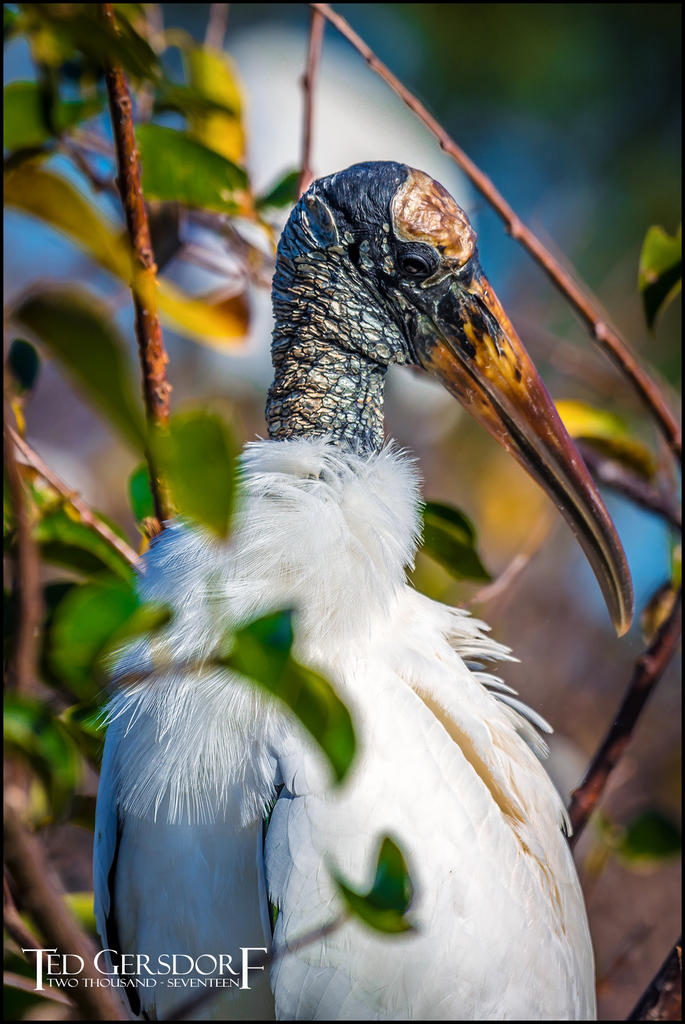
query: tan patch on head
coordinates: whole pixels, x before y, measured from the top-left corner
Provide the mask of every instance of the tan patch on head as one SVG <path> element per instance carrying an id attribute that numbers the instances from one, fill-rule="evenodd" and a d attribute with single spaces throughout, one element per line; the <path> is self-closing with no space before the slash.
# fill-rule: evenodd
<path id="1" fill-rule="evenodd" d="M 391 214 L 395 235 L 406 241 L 419 241 L 431 244 L 448 260 L 456 262 L 458 266 L 464 265 L 472 255 L 476 244 L 476 235 L 466 215 L 443 186 L 423 172 L 409 168 L 408 177 L 398 190 L 391 203 Z"/>

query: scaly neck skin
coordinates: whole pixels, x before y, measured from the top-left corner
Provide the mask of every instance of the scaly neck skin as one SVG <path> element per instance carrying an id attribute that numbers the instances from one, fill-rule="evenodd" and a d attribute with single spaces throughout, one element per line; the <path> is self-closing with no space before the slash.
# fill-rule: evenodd
<path id="1" fill-rule="evenodd" d="M 266 416 L 270 438 L 280 440 L 305 436 L 324 436 L 354 451 L 378 451 L 383 445 L 383 397 L 385 373 L 390 362 L 401 362 L 400 338 L 393 338 L 392 326 L 384 322 L 379 305 L 357 271 L 343 256 L 341 248 L 304 250 L 302 233 L 295 224 L 291 236 L 281 240 L 272 293 L 275 322 L 272 349 L 275 377 L 267 398 Z"/>
<path id="2" fill-rule="evenodd" d="M 382 447 L 384 435 L 383 424 L 383 396 L 386 367 L 372 361 L 360 354 L 341 348 L 338 344 L 317 339 L 307 340 L 295 339 L 286 335 L 274 342 L 273 351 L 275 377 L 269 392 L 266 413 L 270 438 L 279 440 L 305 436 L 327 436 L 335 443 L 355 451 L 376 451 Z"/>

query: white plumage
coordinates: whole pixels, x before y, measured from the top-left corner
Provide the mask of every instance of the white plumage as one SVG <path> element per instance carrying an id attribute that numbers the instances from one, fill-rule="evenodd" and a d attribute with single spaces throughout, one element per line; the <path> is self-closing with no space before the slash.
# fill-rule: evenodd
<path id="1" fill-rule="evenodd" d="M 276 947 L 330 921 L 339 908 L 328 868 L 332 863 L 360 889 L 370 885 L 380 835 L 394 835 L 406 851 L 416 891 L 411 913 L 419 931 L 394 938 L 349 921 L 322 941 L 279 959 L 270 975 L 254 973 L 251 992 L 230 989 L 202 1006 L 198 1019 L 537 1019 L 589 1019 L 595 1016 L 593 957 L 582 897 L 566 839 L 562 803 L 534 751 L 545 747 L 529 720 L 545 725 L 511 697 L 497 678 L 464 664 L 508 659 L 509 651 L 488 637 L 485 624 L 418 594 L 405 580 L 417 544 L 419 489 L 414 462 L 391 445 L 374 454 L 356 455 L 323 439 L 300 438 L 247 445 L 241 496 L 230 543 L 224 548 L 194 528 L 172 523 L 146 553 L 140 595 L 172 604 L 177 617 L 162 639 L 138 642 L 121 657 L 118 675 L 157 668 L 155 676 L 113 694 L 96 822 L 95 882 L 98 928 L 111 948 L 156 956 L 161 953 L 239 954 L 239 947 L 271 945 L 267 897 L 280 908 L 272 944 Z M 207 671 L 185 675 L 164 665 L 207 655 L 227 628 L 284 605 L 296 608 L 296 656 L 328 676 L 353 715 L 360 751 L 346 784 L 333 791 L 322 758 L 292 716 L 240 678 Z M 191 992 L 161 985 L 137 990 L 147 1015 L 163 1019 Z M 262 820 L 282 784 L 263 847 Z"/>

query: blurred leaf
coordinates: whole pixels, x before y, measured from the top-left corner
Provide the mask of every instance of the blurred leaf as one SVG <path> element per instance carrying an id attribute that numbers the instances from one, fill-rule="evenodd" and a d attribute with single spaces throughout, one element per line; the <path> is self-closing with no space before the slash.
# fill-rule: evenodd
<path id="1" fill-rule="evenodd" d="M 640 813 L 626 825 L 618 841 L 617 852 L 621 858 L 631 864 L 660 861 L 679 854 L 681 849 L 681 833 L 676 824 L 659 810 L 654 808 Z"/>
<path id="2" fill-rule="evenodd" d="M 148 205 L 148 216 L 152 246 L 157 267 L 159 272 L 177 255 L 183 244 L 181 237 L 181 210 L 178 203 L 164 203 L 152 201 Z"/>
<path id="3" fill-rule="evenodd" d="M 4 109 L 3 144 L 5 149 L 14 150 L 38 146 L 54 135 L 46 119 L 41 87 L 36 81 L 11 82 L 4 90 Z M 99 113 L 104 108 L 104 97 L 93 97 L 93 99 L 72 101 L 57 101 L 52 109 L 52 126 L 58 135 L 79 123 Z"/>
<path id="4" fill-rule="evenodd" d="M 157 515 L 151 489 L 149 472 L 147 463 L 140 463 L 129 477 L 129 498 L 132 510 L 137 523 L 140 524 L 145 518 L 153 518 Z"/>
<path id="5" fill-rule="evenodd" d="M 30 391 L 34 386 L 37 379 L 40 367 L 40 360 L 34 345 L 22 339 L 15 339 L 10 346 L 7 359 L 7 367 L 20 394 Z"/>
<path id="6" fill-rule="evenodd" d="M 67 732 L 46 706 L 36 699 L 9 693 L 5 697 L 4 714 L 4 740 L 8 751 L 23 756 L 44 785 L 54 814 L 61 814 L 79 782 L 82 774 L 81 759 Z"/>
<path id="7" fill-rule="evenodd" d="M 240 629 L 231 638 L 231 648 L 228 654 L 217 659 L 219 663 L 254 681 L 286 704 L 316 741 L 330 763 L 337 782 L 341 782 L 347 773 L 356 749 L 355 735 L 349 713 L 329 683 L 320 675 L 296 662 L 291 656 L 293 637 L 291 612 L 279 611 L 259 618 Z"/>
<path id="8" fill-rule="evenodd" d="M 106 728 L 102 706 L 92 700 L 75 704 L 63 711 L 59 717 L 65 728 L 72 738 L 84 757 L 98 768 L 102 758 Z"/>
<path id="9" fill-rule="evenodd" d="M 225 106 L 224 110 L 187 110 L 190 134 L 201 143 L 231 161 L 241 163 L 244 156 L 244 133 L 242 125 L 242 98 L 234 63 L 227 54 L 202 47 L 194 47 L 186 50 L 184 56 L 189 84 L 196 93 L 210 101 Z"/>
<path id="10" fill-rule="evenodd" d="M 18 16 L 16 12 L 12 10 L 8 4 L 3 4 L 3 39 L 5 43 L 13 36 L 18 26 Z"/>
<path id="11" fill-rule="evenodd" d="M 81 585 L 70 591 L 56 609 L 49 638 L 49 656 L 52 669 L 79 699 L 91 699 L 101 689 L 101 681 L 95 678 L 100 656 L 106 651 L 112 638 L 132 616 L 140 603 L 132 586 L 113 582 L 108 584 L 92 583 Z"/>
<path id="12" fill-rule="evenodd" d="M 132 638 L 158 629 L 170 622 L 170 612 L 167 606 L 151 603 L 142 605 L 133 588 L 118 582 L 84 584 L 70 591 L 56 609 L 49 637 L 49 656 L 52 669 L 79 699 L 90 700 L 99 692 L 104 661 L 109 654 Z"/>
<path id="13" fill-rule="evenodd" d="M 60 291 L 52 289 L 32 292 L 14 313 L 14 319 L 30 329 L 58 359 L 71 378 L 130 444 L 139 449 L 144 447 L 146 431 L 140 404 L 134 397 L 123 343 L 111 323 L 111 314 L 85 292 L 74 289 Z"/>
<path id="14" fill-rule="evenodd" d="M 65 509 L 61 508 L 47 514 L 36 525 L 33 532 L 34 539 L 39 543 L 43 561 L 68 569 L 85 576 L 101 578 L 105 572 L 111 573 L 125 581 L 129 581 L 133 574 L 130 564 L 109 544 L 97 533 L 85 524 L 73 518 Z"/>
<path id="15" fill-rule="evenodd" d="M 113 224 L 108 223 L 91 203 L 64 178 L 38 166 L 33 162 L 27 162 L 5 173 L 4 181 L 6 205 L 16 208 L 43 221 L 66 236 L 95 259 L 98 264 L 128 283 L 131 279 L 132 269 L 130 251 Z"/>
<path id="16" fill-rule="evenodd" d="M 491 576 L 482 564 L 475 545 L 476 539 L 475 528 L 468 518 L 459 510 L 438 502 L 426 502 L 423 514 L 423 541 L 422 550 L 433 558 L 454 578 L 468 578 L 480 580 L 490 580 Z"/>
<path id="17" fill-rule="evenodd" d="M 555 403 L 558 412 L 570 436 L 575 439 L 583 439 L 603 454 L 625 465 L 647 479 L 652 479 L 658 464 L 653 454 L 645 444 L 631 436 L 623 420 L 609 411 L 597 408 L 580 401 L 572 400 L 560 400 Z"/>
<path id="18" fill-rule="evenodd" d="M 211 113 L 228 114 L 235 116 L 236 110 L 224 101 L 211 98 L 198 89 L 185 84 L 176 83 L 167 79 L 158 85 L 154 106 L 155 113 L 161 113 L 172 111 L 187 115 L 199 115 Z"/>
<path id="19" fill-rule="evenodd" d="M 93 937 L 97 937 L 97 931 L 94 910 L 94 896 L 92 891 L 88 892 L 69 892 L 64 895 L 64 899 L 70 912 L 76 919 L 82 928 Z"/>
<path id="20" fill-rule="evenodd" d="M 643 610 L 640 621 L 643 639 L 646 645 L 650 643 L 659 629 L 668 618 L 675 604 L 677 593 L 671 581 L 665 581 L 652 596 Z"/>
<path id="21" fill-rule="evenodd" d="M 167 280 L 160 283 L 158 298 L 160 312 L 183 334 L 201 343 L 223 350 L 227 345 L 245 337 L 249 323 L 249 308 L 245 295 L 234 296 L 215 305 L 203 298 L 193 298 L 184 294 Z"/>
<path id="22" fill-rule="evenodd" d="M 41 36 L 38 59 L 49 64 L 59 65 L 75 50 L 86 55 L 98 66 L 105 66 L 113 62 L 119 62 L 129 74 L 139 81 L 153 80 L 160 75 L 160 67 L 158 57 L 149 45 L 135 30 L 128 19 L 122 16 L 120 11 L 115 12 L 116 26 L 112 27 L 102 16 L 98 4 L 24 4 L 24 10 L 31 14 L 30 30 L 33 38 Z"/>
<path id="23" fill-rule="evenodd" d="M 5 174 L 5 203 L 46 222 L 92 256 L 98 264 L 127 283 L 131 284 L 132 264 L 128 246 L 112 225 L 107 223 L 79 192 L 64 179 L 31 163 L 23 163 Z M 169 281 L 157 279 L 157 298 L 160 314 L 183 333 L 210 344 L 244 337 L 247 327 L 247 306 L 244 297 L 236 297 L 233 301 L 216 306 L 189 296 Z"/>
<path id="24" fill-rule="evenodd" d="M 283 175 L 267 192 L 256 198 L 255 207 L 260 211 L 267 208 L 277 208 L 294 205 L 297 199 L 296 191 L 299 178 L 300 170 L 290 170 Z"/>
<path id="25" fill-rule="evenodd" d="M 413 892 L 413 887 L 404 858 L 399 848 L 389 837 L 385 837 L 382 842 L 377 864 L 375 878 L 371 888 L 367 894 L 362 894 L 353 889 L 338 875 L 334 873 L 334 878 L 340 893 L 349 909 L 353 914 L 375 930 L 387 933 L 398 933 L 413 930 L 412 924 L 406 920 L 405 915 L 411 903 Z"/>
<path id="26" fill-rule="evenodd" d="M 642 295 L 647 325 L 652 328 L 660 310 L 670 303 L 680 290 L 682 281 L 682 232 L 680 226 L 675 236 L 669 236 L 662 227 L 656 225 L 649 228 L 645 237 L 639 260 L 638 285 Z"/>
<path id="27" fill-rule="evenodd" d="M 142 185 L 147 199 L 174 200 L 188 206 L 233 213 L 238 212 L 246 199 L 247 177 L 243 169 L 184 133 L 170 128 L 152 124 L 140 124 L 136 130 L 137 143 L 141 154 L 143 178 Z"/>
<path id="28" fill-rule="evenodd" d="M 180 513 L 205 526 L 220 537 L 226 537 L 229 529 L 234 497 L 236 466 L 234 441 L 225 423 L 216 415 L 198 410 L 172 416 L 168 429 L 158 431 L 155 437 L 155 448 L 161 473 L 169 485 L 172 497 Z"/>

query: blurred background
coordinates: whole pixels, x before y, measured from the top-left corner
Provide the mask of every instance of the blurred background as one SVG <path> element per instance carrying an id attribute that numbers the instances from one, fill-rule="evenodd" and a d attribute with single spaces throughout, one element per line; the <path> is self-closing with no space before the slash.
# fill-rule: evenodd
<path id="1" fill-rule="evenodd" d="M 644 234 L 656 223 L 673 235 L 680 224 L 680 4 L 430 4 L 338 4 L 344 16 L 399 78 L 418 95 L 545 243 L 598 295 L 610 318 L 676 404 L 680 381 L 680 299 L 668 306 L 652 332 L 647 330 L 636 281 Z M 481 558 L 495 577 L 521 554 L 522 570 L 498 596 L 481 601 L 478 584 L 456 581 L 424 555 L 416 567 L 415 584 L 438 599 L 470 606 L 521 659 L 506 669 L 505 680 L 553 724 L 551 771 L 565 797 L 580 780 L 586 763 L 612 719 L 642 645 L 639 618 L 626 638 L 617 642 L 594 579 L 568 529 L 522 470 L 437 387 L 409 371 L 391 373 L 387 391 L 387 432 L 418 456 L 426 496 L 462 508 L 477 526 Z M 316 96 L 312 168 L 323 175 L 362 160 L 395 159 L 424 169 L 443 182 L 468 212 L 478 232 L 482 264 L 555 399 L 576 399 L 621 416 L 630 432 L 667 465 L 660 441 L 627 383 L 596 349 L 566 303 L 421 125 L 342 38 L 327 26 Z M 679 933 L 680 675 L 676 664 L 670 667 L 642 718 L 631 746 L 611 780 L 600 821 L 592 821 L 576 850 L 596 949 L 601 1019 L 622 1019 L 628 1013 Z M 300 163 L 302 79 L 310 14 L 304 4 L 229 4 L 224 39 L 243 101 L 244 161 L 256 192 L 263 191 Z M 133 545 L 139 544 L 127 497 L 127 480 L 137 460 L 47 358 L 25 411 L 28 442 L 71 487 L 126 529 Z M 245 336 L 208 345 L 165 327 L 174 409 L 187 403 L 217 407 L 232 421 L 240 442 L 265 434 L 263 408 L 270 377 L 268 268 L 248 281 Z M 105 300 L 137 360 L 129 294 L 58 234 L 11 208 L 5 219 L 5 296 L 11 303 L 36 279 L 85 282 Z M 663 521 L 609 492 L 605 497 L 625 546 L 635 584 L 638 610 L 669 576 L 672 539 Z M 51 853 L 70 889 L 89 890 L 90 834 L 72 824 L 48 828 Z M 214 250 L 213 270 L 177 260 L 165 268 L 171 278 L 196 295 L 220 291 L 235 272 L 229 253 L 195 226 L 192 240 Z M 210 4 L 118 5 L 143 9 L 155 30 L 171 29 L 202 42 L 209 27 Z M 36 73 L 26 41 L 17 37 L 5 47 L 5 82 L 32 80 Z M 618 853 L 613 838 L 635 821 L 649 822 L 668 839 Z M 89 184 L 58 154 L 50 161 L 87 194 Z M 171 46 L 161 57 L 170 77 L 182 74 L 180 50 Z M 114 198 L 104 193 L 96 202 L 112 218 L 121 217 Z M 271 216 L 276 233 L 288 214 L 286 207 Z M 104 116 L 95 129 L 112 137 Z"/>

